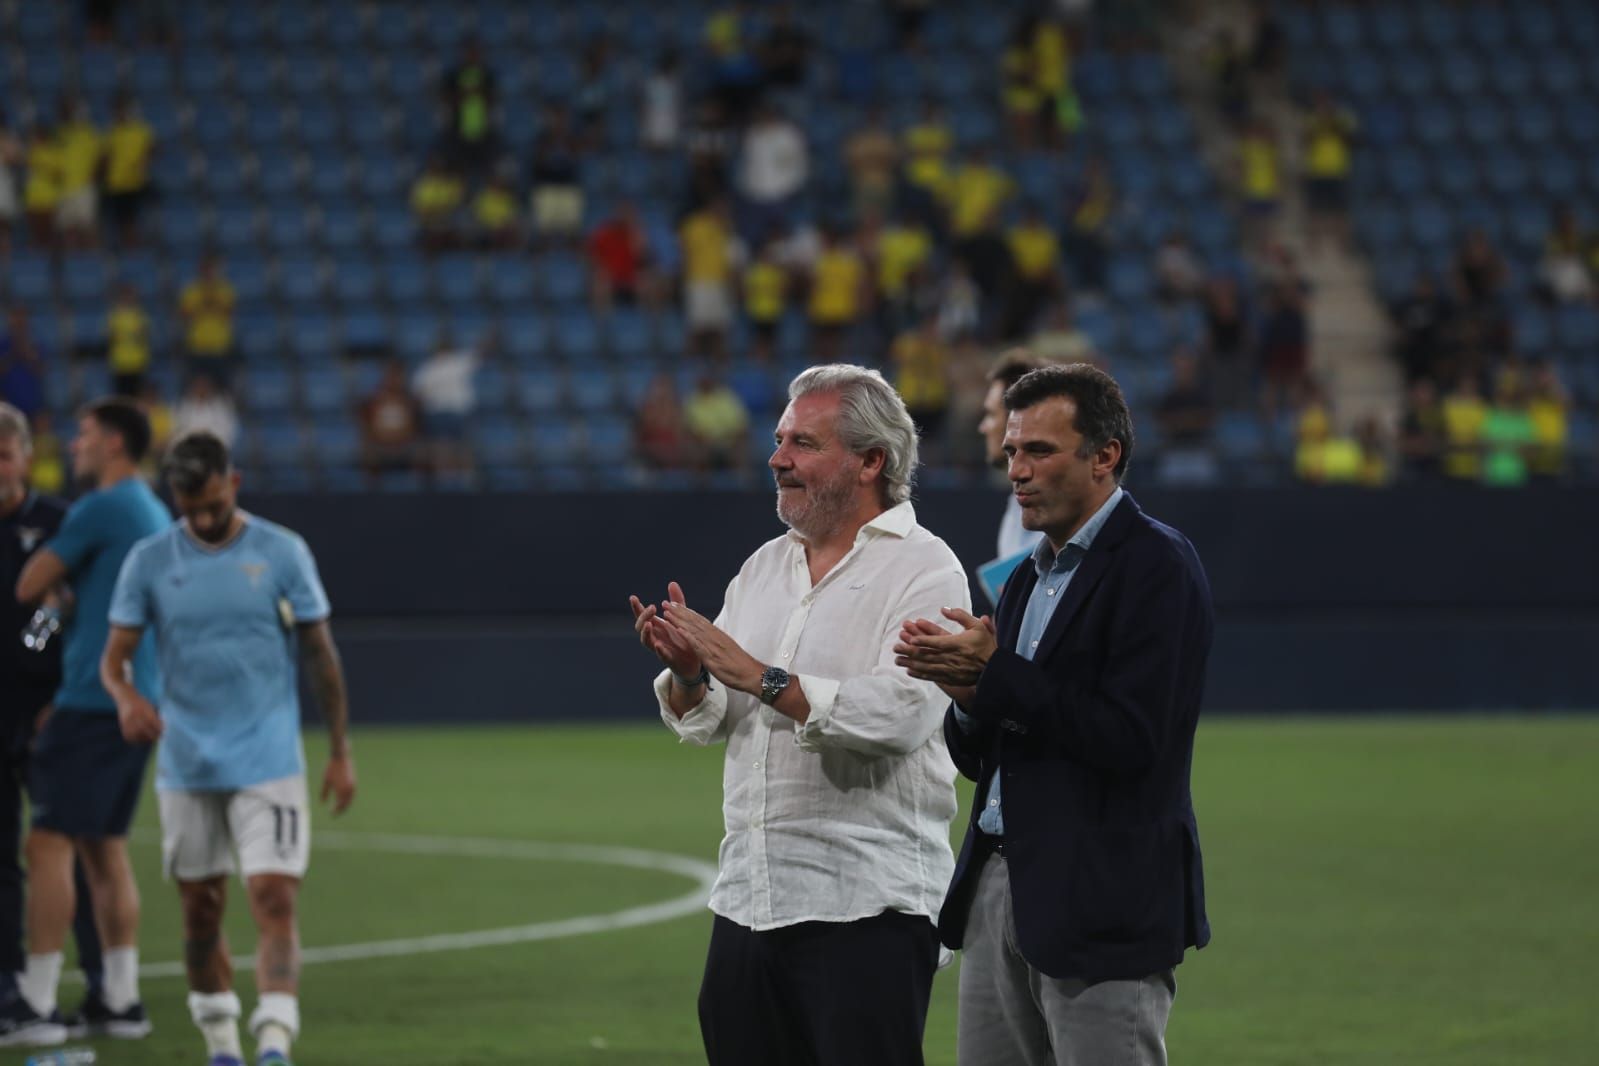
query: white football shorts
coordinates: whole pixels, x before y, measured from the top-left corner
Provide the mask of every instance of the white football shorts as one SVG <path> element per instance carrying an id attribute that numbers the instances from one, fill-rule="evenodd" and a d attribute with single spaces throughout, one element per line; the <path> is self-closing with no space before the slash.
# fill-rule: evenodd
<path id="1" fill-rule="evenodd" d="M 167 877 L 181 881 L 194 881 L 232 874 L 238 867 L 245 879 L 257 874 L 283 874 L 302 879 L 308 867 L 311 829 L 307 783 L 303 774 L 255 784 L 235 791 L 158 791 L 162 833 L 163 864 Z"/>

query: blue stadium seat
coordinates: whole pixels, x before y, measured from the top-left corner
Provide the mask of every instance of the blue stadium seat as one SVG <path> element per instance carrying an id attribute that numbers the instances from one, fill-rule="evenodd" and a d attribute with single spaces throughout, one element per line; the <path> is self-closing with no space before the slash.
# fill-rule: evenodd
<path id="1" fill-rule="evenodd" d="M 574 409 L 583 414 L 609 413 L 616 405 L 617 399 L 615 379 L 610 371 L 596 368 L 578 368 L 569 375 L 569 398 Z"/>
<path id="2" fill-rule="evenodd" d="M 390 334 L 386 316 L 374 306 L 364 306 L 346 310 L 340 324 L 340 335 L 345 351 L 372 352 L 386 350 L 390 344 Z"/>
<path id="3" fill-rule="evenodd" d="M 613 310 L 606 324 L 607 345 L 613 356 L 622 361 L 633 363 L 655 360 L 657 354 L 651 325 L 645 314 L 634 308 L 618 308 Z"/>
<path id="4" fill-rule="evenodd" d="M 320 421 L 313 427 L 310 444 L 311 455 L 317 464 L 328 467 L 351 467 L 359 461 L 361 450 L 360 432 L 352 420 L 347 418 L 339 421 Z"/>
<path id="5" fill-rule="evenodd" d="M 237 385 L 240 399 L 250 412 L 257 415 L 286 414 L 294 407 L 295 389 L 293 377 L 283 366 L 263 365 L 259 366 L 247 366 L 239 375 Z"/>
<path id="6" fill-rule="evenodd" d="M 336 365 L 328 364 L 307 366 L 300 375 L 300 393 L 304 407 L 320 419 L 330 415 L 339 414 L 346 418 L 350 416 L 353 398 L 347 393 L 344 375 Z"/>
<path id="7" fill-rule="evenodd" d="M 578 304 L 584 299 L 587 289 L 587 270 L 585 264 L 575 256 L 563 254 L 553 254 L 542 257 L 536 268 L 539 287 L 545 300 L 556 305 Z"/>
<path id="8" fill-rule="evenodd" d="M 10 265 L 8 293 L 12 299 L 30 305 L 44 305 L 53 301 L 54 287 L 53 271 L 48 259 L 14 252 Z"/>
<path id="9" fill-rule="evenodd" d="M 414 254 L 401 254 L 384 258 L 383 266 L 383 288 L 389 300 L 398 307 L 409 307 L 423 300 L 431 291 L 431 276 L 426 262 Z"/>
<path id="10" fill-rule="evenodd" d="M 536 419 L 529 428 L 529 442 L 537 462 L 542 466 L 554 466 L 573 465 L 580 463 L 583 457 L 583 444 L 580 423 L 553 415 L 545 418 Z"/>
<path id="11" fill-rule="evenodd" d="M 504 417 L 486 417 L 473 420 L 471 424 L 471 443 L 479 460 L 487 464 L 507 467 L 526 462 L 527 444 L 520 424 L 515 420 Z"/>
<path id="12" fill-rule="evenodd" d="M 607 415 L 590 418 L 586 423 L 586 459 L 591 464 L 608 470 L 629 462 L 633 449 L 632 428 L 629 420 L 621 416 Z"/>
<path id="13" fill-rule="evenodd" d="M 555 348 L 571 362 L 581 364 L 597 359 L 599 348 L 599 331 L 592 315 L 585 311 L 573 311 L 562 315 L 556 322 L 554 340 Z"/>

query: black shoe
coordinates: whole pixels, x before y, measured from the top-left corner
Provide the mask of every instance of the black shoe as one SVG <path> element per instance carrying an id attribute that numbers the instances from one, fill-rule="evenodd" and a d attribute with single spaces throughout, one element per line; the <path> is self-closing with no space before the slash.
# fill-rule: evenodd
<path id="1" fill-rule="evenodd" d="M 55 1046 L 65 1043 L 68 1037 L 68 1031 L 58 1011 L 52 1011 L 51 1016 L 40 1016 L 20 994 L 0 1005 L 0 1047 L 38 1047 Z"/>
<path id="2" fill-rule="evenodd" d="M 148 1035 L 153 1027 L 142 1004 L 137 1002 L 120 1012 L 112 1012 L 98 991 L 92 991 L 87 995 L 77 1011 L 68 1017 L 71 1037 L 97 1037 L 106 1036 L 122 1039 L 139 1039 Z"/>

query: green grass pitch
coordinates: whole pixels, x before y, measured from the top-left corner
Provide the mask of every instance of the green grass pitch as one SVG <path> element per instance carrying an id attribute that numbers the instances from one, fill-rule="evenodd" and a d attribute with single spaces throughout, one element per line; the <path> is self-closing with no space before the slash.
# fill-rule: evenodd
<path id="1" fill-rule="evenodd" d="M 1200 731 L 1194 773 L 1215 942 L 1185 962 L 1167 1041 L 1174 1065 L 1207 1066 L 1358 1064 L 1481 1066 L 1599 1063 L 1599 1029 L 1589 990 L 1599 952 L 1599 718 L 1364 718 L 1209 719 Z M 679 874 L 593 863 L 338 849 L 331 834 L 400 834 L 633 846 L 713 861 L 720 834 L 720 750 L 680 747 L 662 728 L 356 730 L 361 790 L 356 807 L 340 821 L 316 820 L 329 845 L 314 851 L 301 922 L 307 948 L 504 928 L 622 910 L 679 897 L 695 886 Z M 693 1008 L 710 919 L 703 910 L 657 924 L 498 947 L 312 964 L 303 975 L 300 1066 L 513 1063 L 665 1066 L 703 1062 Z M 186 1014 L 182 978 L 149 978 L 142 987 L 157 1032 L 141 1044 L 100 1043 L 103 1066 L 203 1064 L 203 1047 Z M 154 805 L 146 796 L 134 849 L 144 895 L 143 959 L 150 964 L 180 959 L 176 894 L 160 880 Z M 954 1063 L 955 972 L 937 977 L 926 1042 L 929 1064 Z M 229 938 L 240 955 L 254 946 L 236 894 Z M 253 980 L 240 975 L 247 1011 L 253 1003 Z M 320 772 L 320 738 L 310 739 L 312 766 Z M 6 1051 L 0 1064 L 23 1063 L 26 1053 Z"/>

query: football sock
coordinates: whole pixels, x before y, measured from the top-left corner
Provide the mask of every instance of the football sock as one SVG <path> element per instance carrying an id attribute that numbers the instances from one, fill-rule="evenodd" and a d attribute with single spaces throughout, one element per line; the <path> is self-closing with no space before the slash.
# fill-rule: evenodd
<path id="1" fill-rule="evenodd" d="M 104 950 L 104 997 L 107 1007 L 118 1014 L 139 1002 L 138 979 L 138 947 L 123 947 Z"/>
<path id="2" fill-rule="evenodd" d="M 57 990 L 63 963 L 63 954 L 58 952 L 39 955 L 28 954 L 25 968 L 18 980 L 19 991 L 30 1007 L 41 1016 L 48 1017 L 57 1007 Z"/>
<path id="3" fill-rule="evenodd" d="M 188 999 L 191 1016 L 204 1037 L 209 1056 L 227 1055 L 242 1060 L 242 1049 L 237 1024 L 242 1008 L 237 994 L 230 991 L 210 994 L 191 992 Z"/>

